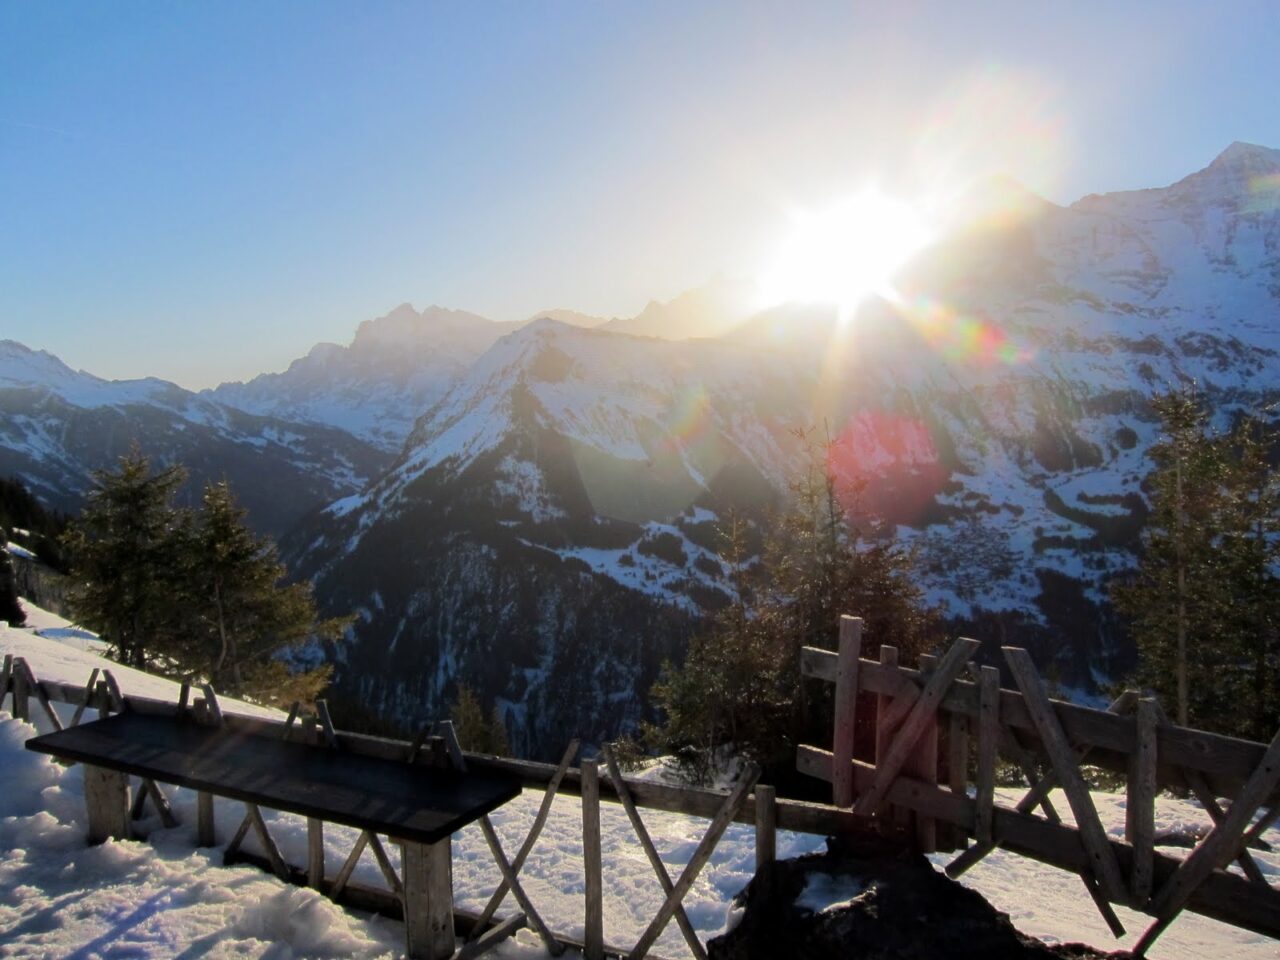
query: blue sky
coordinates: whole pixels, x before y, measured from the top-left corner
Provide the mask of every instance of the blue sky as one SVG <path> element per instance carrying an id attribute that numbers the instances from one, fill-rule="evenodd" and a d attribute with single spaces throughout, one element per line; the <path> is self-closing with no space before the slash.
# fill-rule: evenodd
<path id="1" fill-rule="evenodd" d="M 818 207 L 871 181 L 907 198 L 942 178 L 952 182 L 1003 170 L 1059 203 L 1087 193 L 1166 184 L 1206 164 L 1233 139 L 1280 146 L 1278 2 L 1085 4 L 1011 4 L 489 3 L 36 3 L 0 0 L 0 335 L 55 352 L 71 365 L 108 377 L 158 375 L 195 388 L 283 367 L 318 341 L 348 342 L 357 323 L 406 301 L 466 308 L 502 320 L 563 306 L 603 315 L 628 315 L 721 273 L 752 275 L 764 267 L 790 209 Z"/>

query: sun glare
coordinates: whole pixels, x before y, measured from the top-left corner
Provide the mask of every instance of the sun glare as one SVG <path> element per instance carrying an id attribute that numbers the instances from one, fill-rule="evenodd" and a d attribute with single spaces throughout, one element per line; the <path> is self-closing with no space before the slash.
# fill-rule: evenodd
<path id="1" fill-rule="evenodd" d="M 900 267 L 933 239 L 933 234 L 915 207 L 871 189 L 837 202 L 824 211 L 797 213 L 790 233 L 781 246 L 773 263 L 760 280 L 761 291 L 770 304 L 791 302 L 835 304 L 845 317 L 862 301 L 873 294 L 893 298 L 892 278 Z"/>

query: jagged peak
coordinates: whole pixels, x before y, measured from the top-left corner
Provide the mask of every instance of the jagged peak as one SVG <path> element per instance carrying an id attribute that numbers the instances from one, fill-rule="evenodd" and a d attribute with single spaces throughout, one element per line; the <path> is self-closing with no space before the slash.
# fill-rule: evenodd
<path id="1" fill-rule="evenodd" d="M 1247 169 L 1250 173 L 1269 172 L 1280 172 L 1280 150 L 1242 141 L 1235 141 L 1220 153 L 1208 166 L 1207 170 L 1236 169 Z"/>

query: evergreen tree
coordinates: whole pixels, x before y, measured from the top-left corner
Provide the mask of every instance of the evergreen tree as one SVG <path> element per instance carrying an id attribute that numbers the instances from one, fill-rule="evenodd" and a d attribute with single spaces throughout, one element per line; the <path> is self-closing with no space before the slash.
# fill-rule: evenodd
<path id="1" fill-rule="evenodd" d="M 314 700 L 327 683 L 331 669 L 293 671 L 281 656 L 315 638 L 335 638 L 345 626 L 346 620 L 318 621 L 309 583 L 285 584 L 286 570 L 269 538 L 255 536 L 245 523 L 245 510 L 237 505 L 226 482 L 209 484 L 203 493 L 201 511 L 177 530 L 179 541 L 183 634 L 176 656 L 185 667 L 209 678 L 217 688 L 233 695 L 280 703 Z"/>
<path id="2" fill-rule="evenodd" d="M 1280 723 L 1280 577 L 1280 478 L 1269 460 L 1268 426 L 1255 416 L 1243 417 L 1230 435 L 1230 454 L 1222 532 L 1218 552 L 1225 582 L 1231 589 L 1230 603 L 1225 604 L 1223 628 L 1224 642 L 1215 679 L 1222 692 L 1220 711 L 1233 732 L 1259 740 L 1269 740 Z"/>
<path id="3" fill-rule="evenodd" d="M 730 743 L 738 754 L 767 763 L 789 757 L 797 742 L 822 742 L 830 736 L 832 720 L 829 684 L 812 691 L 800 676 L 801 647 L 836 648 L 840 615 L 861 615 L 867 623 L 864 634 L 872 642 L 897 645 L 909 660 L 937 641 L 937 618 L 911 579 L 912 555 L 890 540 L 867 540 L 847 509 L 856 502 L 856 491 L 840 490 L 827 466 L 831 444 L 812 443 L 810 434 L 801 434 L 809 449 L 807 469 L 792 483 L 790 506 L 769 531 L 761 567 L 749 576 L 741 552 L 743 537 L 731 520 L 726 558 L 733 572 L 738 600 L 718 616 L 711 629 L 693 639 L 682 666 L 666 665 L 652 695 L 664 716 L 662 724 L 646 730 L 646 740 L 657 749 L 675 753 L 695 780 L 711 772 L 717 748 Z"/>
<path id="4" fill-rule="evenodd" d="M 460 744 L 464 750 L 499 756 L 511 755 L 505 723 L 496 706 L 487 719 L 476 695 L 472 689 L 464 685 L 459 685 L 457 698 L 449 712 Z"/>
<path id="5" fill-rule="evenodd" d="M 1243 610 L 1237 605 L 1251 569 L 1256 572 L 1260 544 L 1254 536 L 1245 488 L 1258 481 L 1258 463 L 1246 467 L 1231 455 L 1231 444 L 1209 431 L 1206 410 L 1192 389 L 1182 387 L 1152 401 L 1161 422 L 1162 437 L 1148 452 L 1154 466 L 1145 483 L 1153 506 L 1141 539 L 1142 554 L 1135 574 L 1112 589 L 1116 608 L 1126 617 L 1140 655 L 1138 680 L 1174 707 L 1177 723 L 1233 729 L 1247 632 L 1242 632 L 1244 621 L 1257 615 L 1256 607 Z"/>
<path id="6" fill-rule="evenodd" d="M 6 533 L 4 528 L 0 526 L 0 621 L 5 621 L 14 626 L 21 626 L 25 621 L 25 614 L 19 602 L 15 574 L 10 556 L 3 543 Z"/>
<path id="7" fill-rule="evenodd" d="M 174 531 L 181 518 L 171 503 L 174 494 L 185 478 L 185 470 L 174 465 L 153 473 L 148 459 L 135 447 L 120 460 L 116 472 L 97 471 L 83 514 L 68 528 L 63 541 L 70 557 L 74 583 L 68 600 L 75 619 L 113 644 L 117 659 L 132 666 L 145 667 L 156 655 L 168 653 L 178 635 L 175 573 L 178 568 L 178 551 Z"/>

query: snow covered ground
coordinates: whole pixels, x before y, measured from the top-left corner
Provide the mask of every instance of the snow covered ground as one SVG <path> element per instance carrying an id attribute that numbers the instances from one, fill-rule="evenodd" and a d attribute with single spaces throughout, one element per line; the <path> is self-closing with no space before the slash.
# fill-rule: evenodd
<path id="1" fill-rule="evenodd" d="M 46 727 L 14 721 L 5 711 L 0 722 L 0 957 L 267 957 L 396 957 L 404 949 L 401 924 L 342 909 L 310 890 L 291 887 L 250 866 L 222 867 L 222 849 L 194 849 L 195 797 L 190 791 L 166 789 L 182 824 L 165 830 L 154 817 L 139 824 L 147 840 L 85 847 L 82 767 L 63 767 L 22 747 L 26 739 Z M 964 877 L 1025 931 L 1052 941 L 1082 940 L 1103 947 L 1115 944 L 1076 877 L 998 850 Z M 30 629 L 0 628 L 0 652 L 25 656 L 39 678 L 84 683 L 93 667 L 109 665 L 126 693 L 175 698 L 178 685 L 100 659 L 90 634 L 28 606 Z M 581 821 L 577 798 L 557 799 L 546 828 L 522 874 L 527 891 L 553 929 L 582 936 Z M 661 903 L 660 889 L 620 807 L 606 803 L 601 812 L 604 852 L 606 941 L 633 944 Z M 724 928 L 729 899 L 751 878 L 755 836 L 749 827 L 732 825 L 686 901 L 687 913 L 704 940 Z M 1277 942 L 1185 913 L 1151 950 L 1151 957 L 1190 960 L 1213 956 L 1260 960 L 1280 955 Z M 500 880 L 478 829 L 469 826 L 454 838 L 454 882 L 458 905 L 478 911 Z M 685 865 L 707 826 L 704 820 L 644 811 L 656 844 L 673 875 Z M 511 856 L 536 815 L 540 794 L 527 792 L 492 817 Z M 306 828 L 302 818 L 264 811 L 270 831 L 289 861 L 306 863 Z M 1159 830 L 1202 824 L 1208 819 L 1195 805 L 1162 796 L 1156 811 Z M 356 830 L 325 825 L 328 870 L 335 872 L 356 839 Z M 529 960 L 547 955 L 531 932 L 523 931 L 493 955 L 510 960 Z M 1099 794 L 1099 809 L 1113 836 L 1123 832 L 1123 797 Z M 778 856 L 787 857 L 821 849 L 822 838 L 782 833 Z M 216 801 L 219 838 L 228 839 L 243 815 L 240 803 Z M 687 955 L 673 923 L 656 948 L 668 957 Z M 807 892 L 815 910 L 843 896 L 839 885 Z M 1147 918 L 1119 909 L 1130 933 L 1121 946 L 1137 940 Z M 1259 854 L 1256 859 L 1272 880 L 1280 880 L 1280 854 Z M 373 886 L 383 881 L 368 854 L 355 877 Z M 223 709 L 269 714 L 274 712 L 228 700 Z M 1272 830 L 1266 839 L 1280 846 L 1280 831 Z"/>

